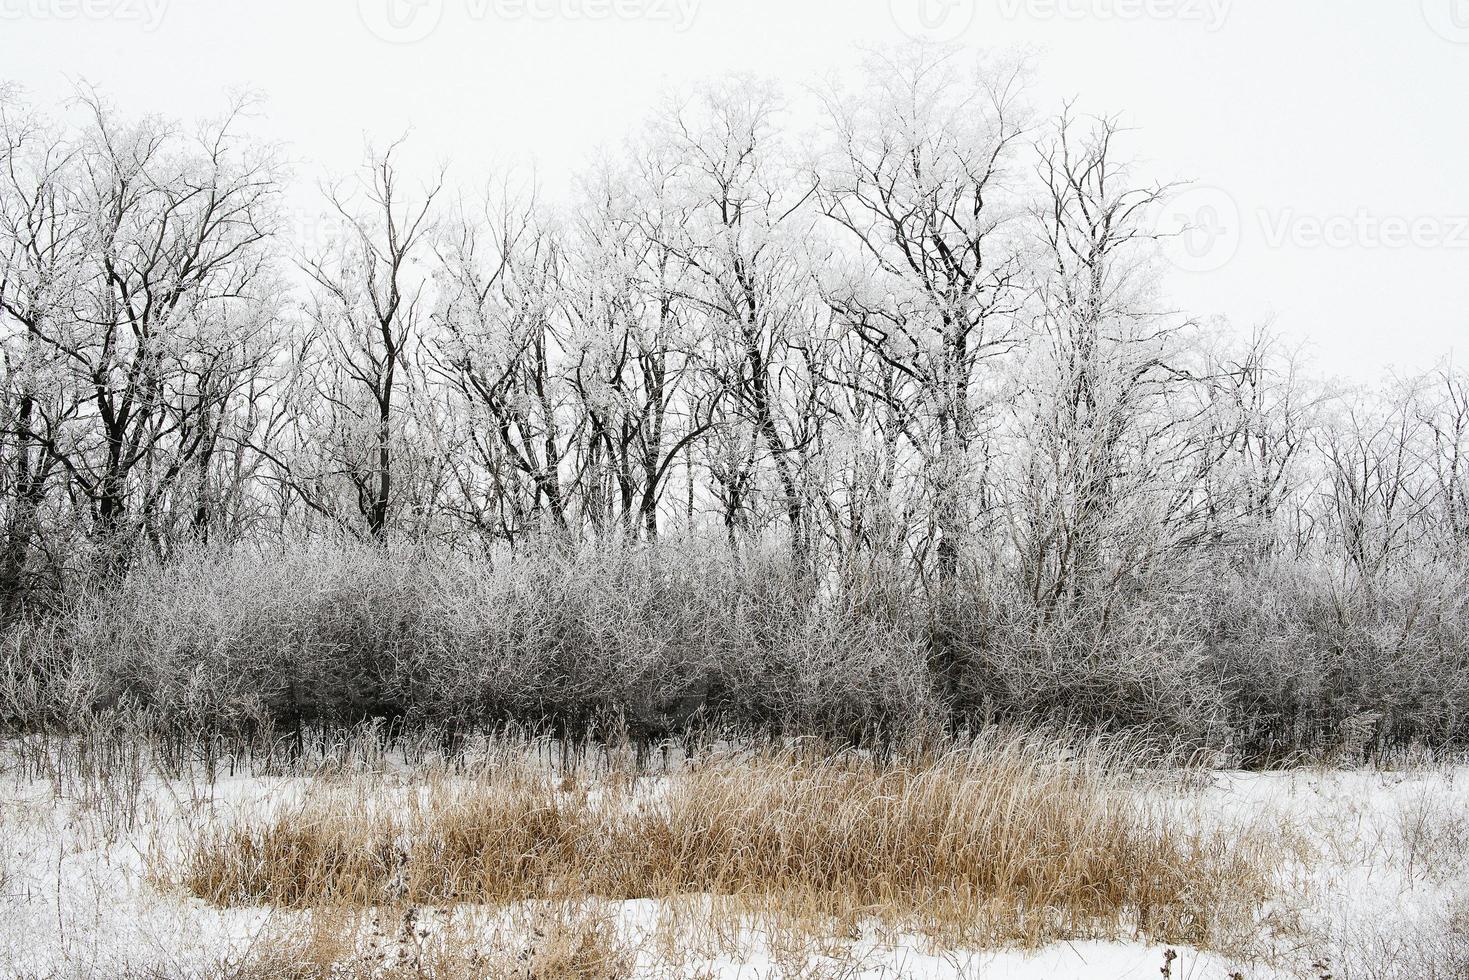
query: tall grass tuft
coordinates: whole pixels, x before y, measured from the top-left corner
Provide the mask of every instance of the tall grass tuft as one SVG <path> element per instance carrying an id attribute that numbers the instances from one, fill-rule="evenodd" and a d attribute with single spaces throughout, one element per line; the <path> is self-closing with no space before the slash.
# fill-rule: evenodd
<path id="1" fill-rule="evenodd" d="M 1203 948 L 1249 930 L 1270 892 L 1270 845 L 1250 832 L 1206 830 L 1136 791 L 1125 755 L 1095 742 L 1070 751 L 1032 737 L 992 734 L 967 743 L 907 750 L 888 757 L 802 746 L 726 754 L 673 770 L 659 780 L 603 777 L 591 782 L 527 758 L 502 761 L 471 778 L 441 777 L 396 791 L 349 781 L 268 817 L 209 827 L 193 840 L 182 862 L 161 872 L 199 898 L 221 905 L 269 905 L 283 908 L 483 905 L 709 897 L 738 914 L 856 926 L 868 920 L 966 941 L 1028 941 L 1136 933 Z"/>

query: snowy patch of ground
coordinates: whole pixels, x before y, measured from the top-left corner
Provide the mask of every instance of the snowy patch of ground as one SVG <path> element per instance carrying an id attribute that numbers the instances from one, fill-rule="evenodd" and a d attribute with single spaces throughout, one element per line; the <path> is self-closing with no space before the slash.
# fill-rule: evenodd
<path id="1" fill-rule="evenodd" d="M 1469 769 L 1443 766 L 1393 770 L 1312 770 L 1263 774 L 1217 773 L 1153 792 L 1183 796 L 1224 822 L 1264 821 L 1279 834 L 1291 858 L 1279 867 L 1280 897 L 1268 913 L 1257 949 L 1230 951 L 1238 960 L 1181 948 L 1169 964 L 1163 947 L 1142 942 L 1066 943 L 1035 951 L 940 951 L 920 937 L 859 937 L 792 948 L 771 948 L 758 934 L 738 937 L 739 952 L 691 950 L 681 962 L 658 939 L 661 912 L 654 902 L 629 903 L 613 911 L 622 934 L 636 938 L 639 975 L 723 978 L 830 977 L 855 978 L 1157 978 L 1166 964 L 1172 978 L 1381 977 L 1449 978 L 1469 975 Z M 144 974 L 159 978 L 208 977 L 222 962 L 244 957 L 274 918 L 262 909 L 217 909 L 180 894 L 149 876 L 152 868 L 202 824 L 295 801 L 309 786 L 307 779 L 225 778 L 207 784 L 149 779 L 113 792 L 83 793 L 11 776 L 0 785 L 0 959 L 7 977 L 104 978 Z"/>

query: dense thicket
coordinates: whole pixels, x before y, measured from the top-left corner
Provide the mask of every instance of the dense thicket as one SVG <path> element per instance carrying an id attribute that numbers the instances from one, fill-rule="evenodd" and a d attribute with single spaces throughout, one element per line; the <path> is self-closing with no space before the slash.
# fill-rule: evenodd
<path id="1" fill-rule="evenodd" d="M 91 713 L 140 708 L 172 725 L 260 727 L 383 716 L 473 726 L 508 719 L 662 732 L 701 718 L 784 731 L 880 732 L 914 724 L 1019 717 L 1156 728 L 1259 755 L 1345 743 L 1462 740 L 1466 702 L 1465 544 L 1469 539 L 1469 377 L 1452 367 L 1360 391 L 1313 380 L 1275 336 L 1173 314 L 1160 294 L 1159 220 L 1170 191 L 1133 173 L 1112 120 L 1035 114 L 1020 69 L 920 51 L 872 61 L 858 81 L 829 87 L 815 131 L 790 133 L 779 91 L 737 79 L 672 100 L 556 208 L 512 188 L 452 201 L 445 176 L 405 177 L 400 146 L 372 153 L 357 179 L 326 188 L 328 219 L 289 232 L 276 151 L 246 136 L 247 104 L 193 127 L 123 116 L 90 93 L 55 123 L 0 88 L 0 573 L 11 722 L 72 724 Z"/>
<path id="2" fill-rule="evenodd" d="M 964 572 L 931 592 L 909 589 L 902 570 L 862 565 L 816 584 L 784 554 L 727 555 L 666 544 L 641 548 L 528 549 L 499 561 L 355 545 L 189 557 L 168 564 L 140 563 L 121 581 L 76 595 L 64 615 L 11 626 L 0 659 L 0 707 L 10 725 L 57 732 L 125 722 L 168 734 L 209 732 L 268 739 L 373 720 L 463 734 L 511 725 L 570 735 L 653 741 L 699 731 L 818 735 L 858 741 L 994 723 L 1155 732 L 1254 762 L 1407 745 L 1461 745 L 1469 735 L 1469 568 L 1450 578 L 1405 575 L 1346 593 L 1331 587 L 1319 566 L 1276 559 L 1248 571 L 1210 570 L 1192 586 L 1078 601 L 1047 616 L 1009 582 Z"/>

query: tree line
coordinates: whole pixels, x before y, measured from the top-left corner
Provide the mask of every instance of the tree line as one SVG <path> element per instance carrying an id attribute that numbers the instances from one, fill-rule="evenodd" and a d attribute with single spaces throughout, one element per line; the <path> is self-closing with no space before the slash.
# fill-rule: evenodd
<path id="1" fill-rule="evenodd" d="M 286 202 L 289 179 L 278 149 L 249 136 L 250 100 L 196 125 L 125 115 L 87 89 L 59 122 L 0 87 L 0 589 L 9 615 L 55 602 L 73 583 L 201 548 L 343 535 L 381 544 L 409 540 L 486 554 L 536 543 L 704 538 L 734 551 L 777 548 L 814 576 L 883 564 L 930 586 L 977 574 L 1002 577 L 1043 615 L 1084 598 L 1109 606 L 1195 562 L 1238 565 L 1276 556 L 1310 561 L 1357 588 L 1401 569 L 1460 563 L 1469 535 L 1469 375 L 1451 366 L 1366 390 L 1326 384 L 1270 329 L 1241 333 L 1170 309 L 1163 294 L 1160 218 L 1176 186 L 1147 182 L 1130 161 L 1118 118 L 1032 108 L 1024 65 L 912 51 L 870 60 L 860 78 L 819 91 L 820 124 L 797 134 L 778 88 L 750 78 L 725 79 L 670 97 L 634 136 L 582 175 L 568 200 L 548 205 L 532 187 L 505 179 L 481 195 L 458 193 L 446 173 L 408 174 L 401 141 L 372 150 L 359 172 L 322 189 L 323 234 L 299 241 Z"/>

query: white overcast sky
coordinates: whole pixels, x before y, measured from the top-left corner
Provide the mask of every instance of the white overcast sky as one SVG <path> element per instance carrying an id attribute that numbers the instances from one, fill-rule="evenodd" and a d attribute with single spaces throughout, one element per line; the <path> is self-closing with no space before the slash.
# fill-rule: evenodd
<path id="1" fill-rule="evenodd" d="M 531 159 L 551 195 L 601 145 L 615 145 L 673 84 L 730 71 L 749 71 L 798 85 L 858 62 L 862 48 L 898 43 L 910 32 L 973 46 L 1037 48 L 1036 106 L 1049 110 L 1075 95 L 1084 111 L 1117 112 L 1139 129 L 1131 145 L 1152 174 L 1198 181 L 1178 207 L 1202 229 L 1183 242 L 1170 288 L 1178 307 L 1199 315 L 1224 314 L 1242 328 L 1266 318 L 1308 346 L 1321 371 L 1367 382 L 1390 370 L 1424 368 L 1452 352 L 1469 359 L 1469 0 L 0 0 L 0 80 L 19 81 L 40 104 L 57 104 L 85 78 L 129 113 L 155 112 L 183 118 L 216 113 L 230 89 L 249 85 L 269 96 L 268 115 L 255 129 L 287 144 L 307 187 L 321 171 L 346 172 L 361 160 L 364 135 L 389 139 L 411 126 L 415 153 L 450 163 L 455 184 L 472 187 L 492 164 Z"/>

